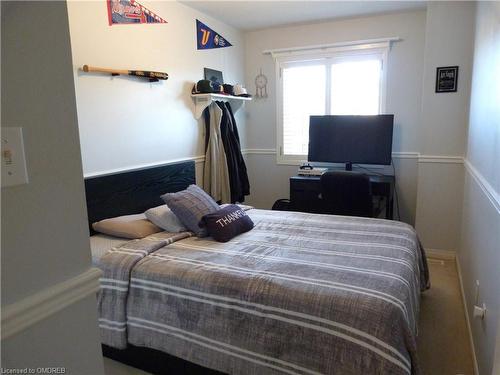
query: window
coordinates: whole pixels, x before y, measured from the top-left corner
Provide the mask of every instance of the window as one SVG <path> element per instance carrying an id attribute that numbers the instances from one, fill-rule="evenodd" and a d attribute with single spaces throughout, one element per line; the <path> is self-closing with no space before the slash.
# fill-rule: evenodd
<path id="1" fill-rule="evenodd" d="M 385 79 L 384 68 L 388 48 L 358 45 L 313 53 L 301 51 L 297 53 L 285 53 L 281 56 L 276 56 L 278 67 L 277 71 L 278 93 L 278 127 L 277 136 L 278 162 L 285 164 L 297 164 L 306 160 L 308 151 L 309 115 L 345 115 L 374 115 L 384 112 L 384 91 Z"/>
<path id="2" fill-rule="evenodd" d="M 286 153 L 292 155 L 302 155 L 307 154 L 307 142 L 303 142 L 304 139 L 308 140 L 308 128 L 303 125 L 309 122 L 309 116 L 313 114 L 320 115 L 326 114 L 326 74 L 325 67 L 321 65 L 306 65 L 304 66 L 294 66 L 283 70 L 283 125 L 283 143 Z"/>

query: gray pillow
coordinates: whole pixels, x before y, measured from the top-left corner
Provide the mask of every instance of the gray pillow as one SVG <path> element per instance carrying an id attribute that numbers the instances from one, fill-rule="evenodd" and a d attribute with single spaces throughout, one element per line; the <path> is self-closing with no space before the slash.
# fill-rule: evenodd
<path id="1" fill-rule="evenodd" d="M 149 209 L 144 213 L 147 219 L 157 226 L 168 232 L 174 232 L 174 233 L 187 231 L 188 230 L 179 220 L 166 204 Z"/>
<path id="2" fill-rule="evenodd" d="M 206 237 L 208 234 L 206 228 L 201 228 L 199 225 L 202 217 L 208 214 L 219 210 L 220 208 L 218 204 L 209 195 L 196 185 L 190 185 L 187 189 L 176 193 L 168 193 L 162 196 L 161 197 L 172 211 L 176 215 L 180 222 L 199 237 Z"/>

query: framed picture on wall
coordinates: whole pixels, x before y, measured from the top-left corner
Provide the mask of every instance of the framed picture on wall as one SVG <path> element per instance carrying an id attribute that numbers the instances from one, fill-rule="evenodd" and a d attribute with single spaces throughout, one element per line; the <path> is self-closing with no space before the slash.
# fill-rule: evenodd
<path id="1" fill-rule="evenodd" d="M 450 66 L 448 67 L 438 67 L 436 74 L 436 84 L 435 91 L 436 93 L 453 92 L 457 91 L 458 72 L 459 66 Z"/>
<path id="2" fill-rule="evenodd" d="M 206 80 L 209 80 L 213 82 L 213 83 L 217 83 L 221 85 L 224 83 L 223 80 L 223 73 L 220 71 L 208 68 L 204 68 L 204 75 Z"/>

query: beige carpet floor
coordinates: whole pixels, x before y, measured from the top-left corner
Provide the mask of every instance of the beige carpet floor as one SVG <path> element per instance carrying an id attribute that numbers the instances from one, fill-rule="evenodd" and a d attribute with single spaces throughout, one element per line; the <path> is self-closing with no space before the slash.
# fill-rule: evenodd
<path id="1" fill-rule="evenodd" d="M 418 353 L 423 375 L 473 375 L 473 362 L 461 295 L 457 272 L 454 261 L 445 261 L 429 259 L 429 264 L 432 287 L 422 295 L 418 344 Z M 104 357 L 105 375 L 146 375 L 146 373 L 111 360 Z"/>
<path id="2" fill-rule="evenodd" d="M 474 375 L 472 354 L 461 293 L 458 275 L 454 261 L 450 260 L 445 261 L 429 259 L 429 264 L 431 279 L 431 289 L 423 293 L 421 303 L 418 344 L 419 359 L 424 375 L 454 375 L 459 374 Z"/>

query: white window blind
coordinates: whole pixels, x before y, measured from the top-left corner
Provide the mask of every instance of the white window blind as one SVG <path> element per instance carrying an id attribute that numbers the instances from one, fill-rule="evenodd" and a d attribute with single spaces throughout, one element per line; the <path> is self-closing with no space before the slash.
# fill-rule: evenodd
<path id="1" fill-rule="evenodd" d="M 306 53 L 302 51 L 298 54 L 288 53 L 283 57 L 277 57 L 278 66 L 277 75 L 278 88 L 277 93 L 278 127 L 277 132 L 278 162 L 289 164 L 295 164 L 307 160 L 309 133 L 309 115 L 375 115 L 383 112 L 385 80 L 384 68 L 386 64 L 387 48 L 360 48 L 356 46 L 351 48 L 344 48 L 340 51 L 332 51 L 320 53 Z"/>
<path id="2" fill-rule="evenodd" d="M 380 58 L 375 60 L 357 61 L 348 61 L 331 64 L 331 114 L 336 115 L 374 115 L 379 114 L 380 108 L 380 92 L 381 62 Z"/>
<path id="3" fill-rule="evenodd" d="M 324 115 L 326 112 L 325 104 L 326 86 L 326 70 L 324 65 L 308 65 L 291 67 L 283 70 L 283 151 L 288 155 L 303 155 L 308 153 L 308 146 L 309 128 L 303 124 L 308 124 L 310 115 Z"/>

